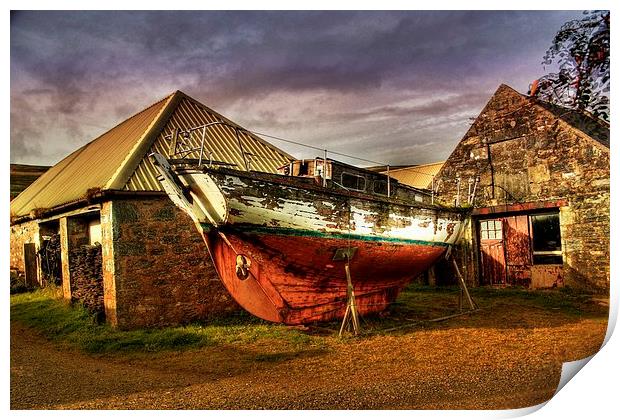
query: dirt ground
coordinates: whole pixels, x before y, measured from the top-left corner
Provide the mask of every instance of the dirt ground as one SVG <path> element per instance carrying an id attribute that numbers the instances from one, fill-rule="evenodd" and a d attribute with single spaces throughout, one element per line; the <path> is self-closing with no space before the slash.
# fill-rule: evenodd
<path id="1" fill-rule="evenodd" d="M 331 334 L 326 336 L 322 345 L 305 347 L 295 351 L 278 351 L 277 343 L 263 340 L 252 344 L 208 346 L 200 349 L 172 352 L 90 355 L 47 340 L 22 324 L 11 322 L 11 409 L 495 409 L 524 407 L 539 404 L 552 396 L 558 383 L 562 361 L 576 360 L 592 354 L 599 349 L 606 331 L 607 309 L 595 303 L 584 311 L 565 313 L 556 308 L 526 307 L 504 300 L 472 314 L 438 323 L 427 323 L 390 334 L 379 334 L 341 341 Z"/>

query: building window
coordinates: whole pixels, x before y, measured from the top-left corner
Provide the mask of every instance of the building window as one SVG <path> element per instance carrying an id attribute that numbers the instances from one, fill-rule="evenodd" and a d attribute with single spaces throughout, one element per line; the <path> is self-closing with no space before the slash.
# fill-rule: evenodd
<path id="1" fill-rule="evenodd" d="M 489 240 L 487 239 L 496 240 L 494 239 L 502 240 L 502 220 L 486 220 L 480 222 L 480 234 L 482 240 Z"/>
<path id="2" fill-rule="evenodd" d="M 359 191 L 366 191 L 366 179 L 361 176 L 355 175 L 345 172 L 343 172 L 341 176 L 342 187 L 343 186 L 348 189 Z"/>
<path id="3" fill-rule="evenodd" d="M 530 215 L 531 230 L 532 238 L 533 264 L 563 264 L 562 256 L 561 239 L 559 217 L 559 213 L 542 214 Z"/>
<path id="4" fill-rule="evenodd" d="M 97 243 L 102 244 L 102 236 L 101 223 L 99 218 L 88 221 L 89 237 L 89 244 L 94 245 Z"/>

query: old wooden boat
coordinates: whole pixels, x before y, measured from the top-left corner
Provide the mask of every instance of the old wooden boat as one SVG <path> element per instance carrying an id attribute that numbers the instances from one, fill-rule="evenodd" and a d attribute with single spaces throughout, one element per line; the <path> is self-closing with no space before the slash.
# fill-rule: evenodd
<path id="1" fill-rule="evenodd" d="M 292 325 L 339 318 L 344 315 L 347 301 L 347 285 L 344 266 L 349 264 L 358 310 L 361 315 L 383 311 L 407 284 L 434 263 L 457 238 L 463 217 L 460 212 L 431 204 L 430 192 L 407 187 L 384 175 L 325 159 L 296 161 L 280 169 L 280 174 L 243 171 L 217 164 L 205 165 L 193 159 L 166 159 L 163 155 L 153 154 L 154 161 L 160 173 L 160 181 L 173 202 L 191 217 L 204 238 L 219 276 L 229 292 L 243 308 L 263 319 Z"/>

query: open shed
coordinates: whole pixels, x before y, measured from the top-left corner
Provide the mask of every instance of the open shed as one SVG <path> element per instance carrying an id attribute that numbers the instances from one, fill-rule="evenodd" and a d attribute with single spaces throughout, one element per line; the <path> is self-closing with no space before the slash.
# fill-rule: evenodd
<path id="1" fill-rule="evenodd" d="M 210 261 L 207 249 L 189 217 L 176 208 L 163 191 L 149 154 L 154 151 L 169 157 L 169 141 L 166 137 L 175 131 L 223 120 L 227 125 L 214 125 L 207 133 L 206 149 L 215 160 L 229 162 L 239 168 L 273 172 L 290 161 L 291 156 L 181 92 L 177 91 L 126 120 L 66 157 L 47 171 L 11 202 L 10 261 L 12 268 L 24 272 L 29 283 L 45 284 L 56 274 L 50 268 L 55 259 L 65 298 L 80 301 L 117 327 L 128 328 L 182 324 L 239 308 L 223 287 Z M 187 139 L 199 145 L 200 137 Z M 188 158 L 198 157 L 194 151 Z"/>

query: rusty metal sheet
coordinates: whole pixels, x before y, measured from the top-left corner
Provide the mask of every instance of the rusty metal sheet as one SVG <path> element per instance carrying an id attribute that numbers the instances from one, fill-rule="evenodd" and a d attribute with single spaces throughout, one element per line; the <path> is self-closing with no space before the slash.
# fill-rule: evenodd
<path id="1" fill-rule="evenodd" d="M 531 286 L 531 277 L 532 275 L 531 270 L 531 266 L 515 266 L 507 265 L 507 283 L 513 286 L 520 286 L 528 288 Z"/>
<path id="2" fill-rule="evenodd" d="M 563 265 L 533 265 L 531 269 L 531 288 L 545 288 L 560 287 L 564 286 L 564 280 Z"/>
<path id="3" fill-rule="evenodd" d="M 531 265 L 531 253 L 530 244 L 529 223 L 527 215 L 518 215 L 503 218 L 503 223 L 506 251 L 506 261 L 509 266 L 524 266 Z"/>
<path id="4" fill-rule="evenodd" d="M 503 218 L 504 238 L 506 260 L 507 272 L 507 281 L 510 285 L 529 287 L 531 279 L 531 252 L 529 228 L 529 221 L 527 215 L 516 215 Z"/>

